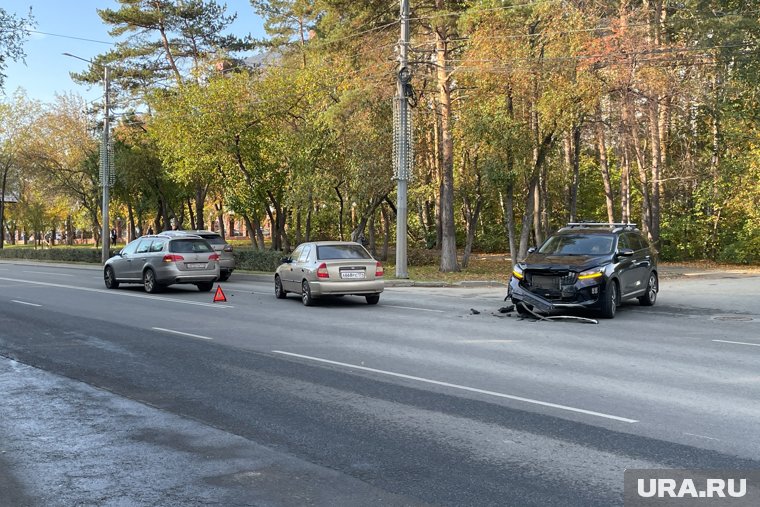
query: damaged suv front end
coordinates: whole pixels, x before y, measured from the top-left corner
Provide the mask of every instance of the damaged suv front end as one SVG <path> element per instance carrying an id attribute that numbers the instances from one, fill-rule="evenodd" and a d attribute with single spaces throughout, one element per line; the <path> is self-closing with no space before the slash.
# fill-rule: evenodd
<path id="1" fill-rule="evenodd" d="M 651 249 L 633 224 L 570 224 L 545 241 L 538 249 L 530 249 L 527 258 L 513 267 L 507 295 L 521 314 L 529 314 L 533 308 L 545 312 L 566 308 L 590 308 L 600 311 L 603 316 L 613 318 L 617 307 L 623 299 L 638 297 L 643 305 L 653 305 L 658 289 L 655 257 Z"/>

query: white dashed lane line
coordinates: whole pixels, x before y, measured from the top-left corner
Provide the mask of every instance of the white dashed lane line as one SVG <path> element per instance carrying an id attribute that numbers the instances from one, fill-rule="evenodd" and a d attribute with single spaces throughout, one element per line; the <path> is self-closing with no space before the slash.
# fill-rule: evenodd
<path id="1" fill-rule="evenodd" d="M 31 306 L 36 307 L 40 307 L 43 305 L 28 302 L 17 300 L 11 300 L 11 302 L 19 304 Z"/>
<path id="2" fill-rule="evenodd" d="M 713 342 L 732 344 L 741 345 L 760 347 L 760 343 L 756 343 L 740 342 L 736 341 L 720 340 L 714 339 Z"/>
<path id="3" fill-rule="evenodd" d="M 200 335 L 173 330 L 162 328 L 156 327 L 151 328 L 157 331 L 185 336 L 206 340 L 213 340 L 213 338 Z"/>
<path id="4" fill-rule="evenodd" d="M 518 396 L 491 391 L 445 382 L 372 368 L 320 358 L 276 350 L 272 350 L 273 353 L 337 366 L 400 378 L 430 384 L 501 398 L 537 405 L 560 410 L 574 412 L 617 421 L 629 423 L 636 423 L 636 420 L 609 414 L 563 405 Z"/>

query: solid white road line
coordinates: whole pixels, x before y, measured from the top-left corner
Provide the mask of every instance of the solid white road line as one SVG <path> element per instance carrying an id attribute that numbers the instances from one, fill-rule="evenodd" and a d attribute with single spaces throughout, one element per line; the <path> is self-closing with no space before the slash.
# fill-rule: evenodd
<path id="1" fill-rule="evenodd" d="M 163 328 L 155 327 L 151 329 L 158 331 L 174 334 L 192 337 L 207 340 L 213 340 L 213 338 L 203 336 L 194 334 L 177 331 Z"/>
<path id="2" fill-rule="evenodd" d="M 98 289 L 43 282 L 25 280 L 0 277 L 0 280 L 6 281 L 17 282 L 24 284 L 60 288 L 105 294 L 162 301 L 174 303 L 217 308 L 234 308 L 234 305 L 225 304 L 221 305 L 217 303 L 206 303 L 194 301 L 189 301 L 151 295 L 134 293 L 116 290 Z"/>
<path id="3" fill-rule="evenodd" d="M 734 341 L 720 340 L 714 339 L 713 342 L 744 345 L 760 347 L 760 343 L 751 343 Z"/>
<path id="4" fill-rule="evenodd" d="M 19 304 L 37 307 L 41 307 L 42 305 L 33 303 L 16 300 L 11 300 L 11 302 L 17 303 Z"/>
<path id="5" fill-rule="evenodd" d="M 517 396 L 444 382 L 377 369 L 371 368 L 314 357 L 276 350 L 271 352 L 293 357 L 361 370 L 431 384 L 502 398 L 573 412 L 629 423 L 635 423 L 639 421 L 613 415 L 568 406 Z"/>
<path id="6" fill-rule="evenodd" d="M 37 274 L 47 275 L 54 276 L 59 276 L 72 277 L 75 276 L 71 274 L 53 273 L 49 272 L 31 271 L 23 271 L 24 273 Z"/>
<path id="7" fill-rule="evenodd" d="M 445 313 L 445 311 L 441 310 L 429 309 L 413 307 L 398 306 L 392 305 L 383 304 L 382 306 L 388 308 L 393 308 L 409 310 L 418 311 L 422 311 L 438 313 Z"/>

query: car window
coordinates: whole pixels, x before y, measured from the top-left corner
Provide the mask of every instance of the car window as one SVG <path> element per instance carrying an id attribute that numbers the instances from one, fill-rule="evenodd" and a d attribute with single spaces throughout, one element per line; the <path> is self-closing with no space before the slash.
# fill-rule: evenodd
<path id="1" fill-rule="evenodd" d="M 290 258 L 295 261 L 297 261 L 300 256 L 301 252 L 302 252 L 304 247 L 303 245 L 299 245 L 296 249 L 291 255 Z"/>
<path id="2" fill-rule="evenodd" d="M 538 252 L 542 254 L 553 255 L 605 255 L 611 253 L 613 244 L 614 237 L 610 235 L 590 234 L 561 234 L 549 238 L 540 248 Z"/>
<path id="3" fill-rule="evenodd" d="M 145 239 L 140 242 L 137 248 L 136 253 L 145 253 L 149 251 L 150 245 L 152 241 L 153 240 L 147 239 Z"/>
<path id="4" fill-rule="evenodd" d="M 308 257 L 311 250 L 311 246 L 309 245 L 304 248 L 300 255 L 298 259 L 298 262 L 307 262 Z"/>
<path id="5" fill-rule="evenodd" d="M 637 251 L 645 248 L 641 241 L 639 236 L 635 234 L 631 233 L 625 234 L 631 248 Z"/>
<path id="6" fill-rule="evenodd" d="M 216 234 L 200 234 L 200 236 L 211 244 L 214 245 L 224 245 L 228 243 L 220 236 L 221 235 Z"/>
<path id="7" fill-rule="evenodd" d="M 209 243 L 203 239 L 197 238 L 190 238 L 186 239 L 182 239 L 171 241 L 169 250 L 174 253 L 200 253 L 213 252 L 213 250 Z"/>
<path id="8" fill-rule="evenodd" d="M 124 255 L 130 255 L 134 253 L 135 252 L 138 245 L 141 241 L 142 240 L 135 240 L 124 247 L 121 252 Z"/>
<path id="9" fill-rule="evenodd" d="M 151 244 L 149 252 L 161 252 L 163 249 L 165 244 L 165 240 L 163 240 L 155 239 Z"/>
<path id="10" fill-rule="evenodd" d="M 317 259 L 321 260 L 340 259 L 372 259 L 371 255 L 360 245 L 355 243 L 346 243 L 348 244 L 330 245 L 325 245 L 317 246 Z"/>
<path id="11" fill-rule="evenodd" d="M 630 245 L 626 234 L 623 234 L 619 236 L 618 245 L 618 250 L 629 249 L 631 248 L 631 245 Z"/>

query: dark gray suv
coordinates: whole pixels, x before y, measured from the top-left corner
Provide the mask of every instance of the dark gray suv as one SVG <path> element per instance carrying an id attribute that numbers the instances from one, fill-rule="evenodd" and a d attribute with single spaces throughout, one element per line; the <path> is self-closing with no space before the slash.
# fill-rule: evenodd
<path id="1" fill-rule="evenodd" d="M 625 299 L 638 298 L 641 305 L 650 306 L 655 304 L 659 289 L 656 254 L 634 224 L 580 223 L 570 223 L 549 238 L 537 249 L 530 249 L 527 258 L 514 266 L 507 295 L 521 314 L 529 314 L 533 308 L 544 311 L 566 308 L 592 308 L 598 310 L 604 318 L 614 318 L 618 306 Z"/>
<path id="2" fill-rule="evenodd" d="M 141 237 L 129 243 L 118 253 L 107 261 L 104 268 L 104 281 L 107 288 L 112 289 L 118 288 L 121 283 L 142 283 L 147 293 L 159 292 L 163 287 L 173 284 L 195 284 L 201 292 L 211 291 L 214 282 L 220 278 L 219 255 L 207 241 L 201 237 L 189 235 L 173 236 L 159 234 Z"/>

